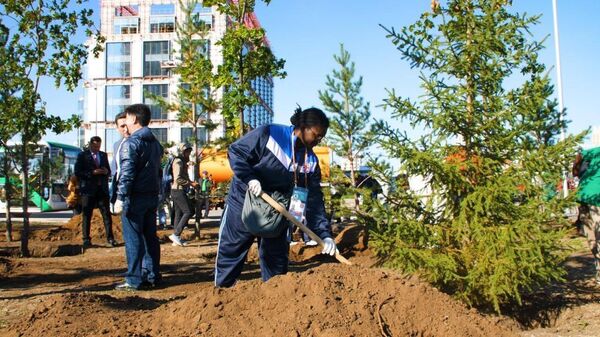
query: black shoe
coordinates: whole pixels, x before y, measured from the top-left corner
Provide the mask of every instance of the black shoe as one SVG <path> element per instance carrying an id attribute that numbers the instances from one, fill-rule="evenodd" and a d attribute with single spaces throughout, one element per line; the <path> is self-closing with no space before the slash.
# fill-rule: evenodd
<path id="1" fill-rule="evenodd" d="M 120 291 L 136 291 L 139 289 L 131 285 L 127 282 L 122 282 L 124 283 L 117 284 L 114 289 Z"/>
<path id="2" fill-rule="evenodd" d="M 110 239 L 109 241 L 108 239 L 108 246 L 111 247 L 117 247 L 118 245 L 118 244 L 114 239 Z"/>
<path id="3" fill-rule="evenodd" d="M 84 241 L 82 245 L 82 246 L 84 249 L 91 248 L 92 246 L 92 245 L 91 241 Z"/>

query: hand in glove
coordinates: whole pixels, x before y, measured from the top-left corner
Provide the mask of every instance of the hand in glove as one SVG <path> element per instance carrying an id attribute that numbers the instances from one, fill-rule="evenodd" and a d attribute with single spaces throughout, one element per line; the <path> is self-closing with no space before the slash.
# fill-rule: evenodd
<path id="1" fill-rule="evenodd" d="M 322 254 L 325 254 L 333 256 L 335 255 L 337 250 L 335 242 L 332 238 L 327 238 L 323 239 L 323 247 Z"/>
<path id="2" fill-rule="evenodd" d="M 121 214 L 123 210 L 123 203 L 122 201 L 117 199 L 115 203 L 110 206 L 112 206 L 111 209 L 112 214 L 117 215 Z"/>
<path id="3" fill-rule="evenodd" d="M 261 184 L 258 180 L 254 179 L 248 182 L 248 189 L 251 193 L 257 197 L 259 197 L 262 192 L 262 189 Z"/>

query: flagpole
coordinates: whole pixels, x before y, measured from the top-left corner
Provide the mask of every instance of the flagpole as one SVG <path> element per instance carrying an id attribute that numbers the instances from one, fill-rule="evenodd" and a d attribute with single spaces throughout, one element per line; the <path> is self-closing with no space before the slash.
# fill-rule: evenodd
<path id="1" fill-rule="evenodd" d="M 561 114 L 561 120 L 564 109 L 562 79 L 560 53 L 559 35 L 558 24 L 557 4 L 557 0 L 552 0 L 553 14 L 553 22 L 554 36 L 555 52 L 556 64 L 557 80 L 558 100 L 559 110 Z M 567 198 L 568 192 L 567 175 L 567 171 L 563 169 L 563 196 Z M 565 128 L 562 126 L 561 131 L 560 140 L 563 141 L 565 140 L 566 136 Z"/>

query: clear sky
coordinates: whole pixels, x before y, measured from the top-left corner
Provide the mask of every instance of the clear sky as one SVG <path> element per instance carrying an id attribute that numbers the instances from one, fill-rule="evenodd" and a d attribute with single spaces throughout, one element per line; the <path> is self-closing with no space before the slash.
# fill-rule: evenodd
<path id="1" fill-rule="evenodd" d="M 275 123 L 288 124 L 290 115 L 296 105 L 321 107 L 317 92 L 325 88 L 325 78 L 336 66 L 332 55 L 339 53 L 339 44 L 343 43 L 356 65 L 357 74 L 363 76 L 363 95 L 371 104 L 373 117 L 385 118 L 387 114 L 378 106 L 386 96 L 386 89 L 395 89 L 400 95 L 414 98 L 420 93 L 417 69 L 413 69 L 404 61 L 379 24 L 397 29 L 415 22 L 423 11 L 429 10 L 430 0 L 274 0 L 267 6 L 257 0 L 256 13 L 265 29 L 274 51 L 278 57 L 286 60 L 287 78 L 275 80 L 274 99 Z M 599 106 L 600 90 L 596 80 L 600 78 L 600 18 L 600 0 L 558 0 L 558 14 L 564 103 L 570 123 L 567 133 L 576 133 L 594 125 L 600 125 L 600 110 Z M 541 14 L 540 24 L 532 28 L 533 39 L 540 40 L 548 35 L 541 58 L 551 72 L 551 77 L 556 85 L 555 52 L 553 34 L 552 0 L 513 0 L 512 10 L 520 13 Z M 66 116 L 77 111 L 77 98 L 81 96 L 82 90 L 71 93 L 47 85 L 42 93 L 49 113 Z M 48 135 L 48 139 L 72 143 L 76 138 L 75 131 L 64 135 Z M 99 10 L 98 1 L 94 0 L 89 3 L 95 11 Z"/>

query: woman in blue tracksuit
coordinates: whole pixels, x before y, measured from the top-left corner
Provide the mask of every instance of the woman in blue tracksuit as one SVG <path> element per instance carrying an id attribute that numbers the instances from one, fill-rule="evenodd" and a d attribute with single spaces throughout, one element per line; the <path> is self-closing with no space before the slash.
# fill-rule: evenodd
<path id="1" fill-rule="evenodd" d="M 231 184 L 225 209 L 221 221 L 215 271 L 215 287 L 231 287 L 241 273 L 248 251 L 255 239 L 242 222 L 241 215 L 247 189 L 258 197 L 263 190 L 269 194 L 275 190 L 285 194 L 290 192 L 296 187 L 309 189 L 306 204 L 306 216 L 307 226 L 317 234 L 325 243 L 323 254 L 335 255 L 336 247 L 331 235 L 331 228 L 325 214 L 324 199 L 320 188 L 321 174 L 318 159 L 312 150 L 326 134 L 330 122 L 323 112 L 315 107 L 304 110 L 297 109 L 291 119 L 292 126 L 277 125 L 273 124 L 258 127 L 231 145 L 228 151 L 229 162 L 234 174 Z M 287 230 L 276 238 L 259 238 L 259 254 L 262 279 L 265 281 L 276 275 L 285 274 L 288 269 L 288 251 Z"/>

